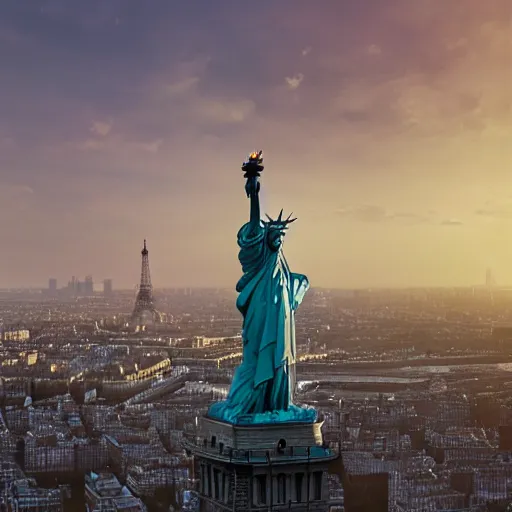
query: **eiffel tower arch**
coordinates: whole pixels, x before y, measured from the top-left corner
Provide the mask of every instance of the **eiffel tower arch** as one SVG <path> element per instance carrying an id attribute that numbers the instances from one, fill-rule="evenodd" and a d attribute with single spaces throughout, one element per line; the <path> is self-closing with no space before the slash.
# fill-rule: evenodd
<path id="1" fill-rule="evenodd" d="M 154 304 L 153 291 L 150 274 L 149 261 L 149 254 L 147 247 L 146 240 L 144 240 L 144 245 L 141 253 L 142 257 L 141 276 L 138 292 L 136 297 L 134 309 L 131 317 L 132 323 L 139 326 L 146 325 L 148 321 L 155 323 L 162 323 L 162 315 L 156 308 Z"/>

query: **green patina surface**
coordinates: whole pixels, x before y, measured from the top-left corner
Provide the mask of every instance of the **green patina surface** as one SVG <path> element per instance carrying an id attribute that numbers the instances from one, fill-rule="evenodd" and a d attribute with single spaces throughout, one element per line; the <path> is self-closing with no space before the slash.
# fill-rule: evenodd
<path id="1" fill-rule="evenodd" d="M 247 180 L 246 191 L 251 203 L 251 219 L 238 231 L 239 259 L 244 273 L 236 287 L 238 292 L 237 307 L 243 316 L 243 359 L 241 365 L 236 369 L 227 400 L 213 404 L 209 411 L 209 416 L 231 423 L 248 424 L 290 422 L 314 422 L 317 418 L 317 411 L 294 404 L 296 346 L 295 337 L 295 313 L 309 287 L 308 278 L 304 275 L 291 272 L 283 252 L 282 243 L 289 224 L 296 219 L 282 218 L 282 212 L 276 220 L 263 221 L 260 217 L 259 192 L 260 188 L 258 178 L 263 167 L 251 172 L 250 161 L 244 165 Z"/>

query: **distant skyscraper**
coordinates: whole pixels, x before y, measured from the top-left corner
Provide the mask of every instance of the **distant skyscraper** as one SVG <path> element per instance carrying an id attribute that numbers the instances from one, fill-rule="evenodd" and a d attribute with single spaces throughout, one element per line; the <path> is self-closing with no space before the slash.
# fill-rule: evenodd
<path id="1" fill-rule="evenodd" d="M 112 279 L 105 279 L 103 282 L 103 292 L 104 296 L 111 296 L 113 292 L 113 283 Z"/>
<path id="2" fill-rule="evenodd" d="M 49 293 L 53 295 L 56 294 L 57 290 L 57 279 L 53 278 L 50 278 L 49 280 L 48 287 Z"/>
<path id="3" fill-rule="evenodd" d="M 93 280 L 92 276 L 86 276 L 85 278 L 83 291 L 84 295 L 88 296 L 92 296 L 94 293 L 94 289 Z"/>
<path id="4" fill-rule="evenodd" d="M 495 286 L 495 283 L 491 268 L 487 268 L 486 273 L 486 286 L 489 288 L 491 288 Z"/>
<path id="5" fill-rule="evenodd" d="M 70 294 L 70 295 L 74 296 L 77 294 L 78 290 L 78 281 L 77 281 L 75 276 L 72 276 L 72 278 L 70 282 L 68 284 L 68 290 Z"/>

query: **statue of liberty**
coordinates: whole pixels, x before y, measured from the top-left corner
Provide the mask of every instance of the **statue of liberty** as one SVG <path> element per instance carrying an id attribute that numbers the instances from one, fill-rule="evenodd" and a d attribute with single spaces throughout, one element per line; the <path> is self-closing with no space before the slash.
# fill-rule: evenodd
<path id="1" fill-rule="evenodd" d="M 296 352 L 294 315 L 309 287 L 307 276 L 291 272 L 282 249 L 283 240 L 289 225 L 297 219 L 283 218 L 283 210 L 275 220 L 267 215 L 268 221 L 263 221 L 260 217 L 259 193 L 260 189 L 259 176 L 263 169 L 262 151 L 252 154 L 242 167 L 247 179 L 245 189 L 250 202 L 250 220 L 238 231 L 239 259 L 244 274 L 235 286 L 238 293 L 237 307 L 243 316 L 243 328 L 242 335 L 243 351 L 242 362 L 235 372 L 227 400 L 211 405 L 208 416 L 231 423 L 262 423 L 287 421 L 315 422 L 317 415 L 315 410 L 293 404 Z"/>

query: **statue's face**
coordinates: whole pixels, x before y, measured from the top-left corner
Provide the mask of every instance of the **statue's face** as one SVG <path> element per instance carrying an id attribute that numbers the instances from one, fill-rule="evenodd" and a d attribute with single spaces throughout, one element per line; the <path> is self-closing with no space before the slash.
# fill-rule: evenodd
<path id="1" fill-rule="evenodd" d="M 268 236 L 268 241 L 271 248 L 275 250 L 278 250 L 282 244 L 285 233 L 282 231 L 277 229 L 273 229 L 269 231 Z"/>

